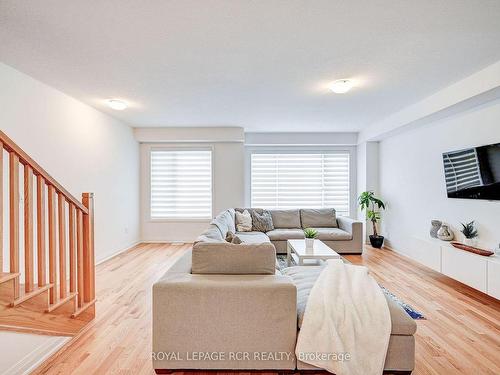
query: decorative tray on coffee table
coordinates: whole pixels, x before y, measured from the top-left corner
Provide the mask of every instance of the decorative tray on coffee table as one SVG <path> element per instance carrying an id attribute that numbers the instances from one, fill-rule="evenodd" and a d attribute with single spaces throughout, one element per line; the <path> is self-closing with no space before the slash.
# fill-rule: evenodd
<path id="1" fill-rule="evenodd" d="M 458 242 L 451 242 L 451 245 L 457 248 L 483 256 L 490 256 L 494 254 L 494 252 L 487 250 L 471 246 L 466 245 Z"/>

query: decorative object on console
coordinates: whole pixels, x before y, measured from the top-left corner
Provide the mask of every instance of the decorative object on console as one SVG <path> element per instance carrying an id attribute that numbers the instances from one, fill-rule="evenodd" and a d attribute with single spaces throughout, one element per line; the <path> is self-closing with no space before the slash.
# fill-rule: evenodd
<path id="1" fill-rule="evenodd" d="M 248 210 L 245 210 L 241 213 L 237 211 L 235 212 L 236 226 L 237 231 L 242 232 L 247 232 L 252 230 L 252 218 Z"/>
<path id="2" fill-rule="evenodd" d="M 250 212 L 252 219 L 252 230 L 255 231 L 264 232 L 264 233 L 269 231 L 274 230 L 273 220 L 271 214 L 268 210 L 263 210 L 262 213 L 258 213 L 255 209 Z"/>
<path id="3" fill-rule="evenodd" d="M 385 203 L 379 198 L 375 197 L 374 192 L 370 191 L 366 191 L 361 194 L 358 198 L 358 203 L 361 209 L 362 210 L 366 210 L 366 216 L 367 220 L 371 221 L 373 228 L 373 234 L 369 236 L 370 241 L 371 245 L 375 248 L 381 248 L 383 244 L 384 240 L 384 236 L 378 235 L 377 228 L 377 222 L 381 220 L 380 211 L 376 210 L 375 205 L 379 209 L 385 209 Z"/>
<path id="4" fill-rule="evenodd" d="M 305 228 L 303 231 L 305 236 L 306 248 L 311 249 L 314 247 L 314 240 L 316 237 L 318 233 L 318 231 L 312 228 Z"/>
<path id="5" fill-rule="evenodd" d="M 437 235 L 437 233 L 440 228 L 442 224 L 443 223 L 439 220 L 433 220 L 431 221 L 430 236 L 433 238 L 438 238 Z"/>
<path id="6" fill-rule="evenodd" d="M 465 238 L 464 243 L 468 246 L 474 247 L 475 246 L 477 242 L 478 232 L 476 228 L 475 229 L 474 221 L 465 224 L 461 223 L 462 227 L 463 227 L 461 231 Z"/>
<path id="7" fill-rule="evenodd" d="M 479 248 L 473 246 L 469 246 L 458 242 L 451 242 L 451 245 L 457 248 L 483 256 L 490 256 L 494 254 L 494 252 L 492 251 Z"/>
<path id="8" fill-rule="evenodd" d="M 439 239 L 443 241 L 452 241 L 454 238 L 454 234 L 447 224 L 443 223 L 437 233 L 438 240 Z"/>

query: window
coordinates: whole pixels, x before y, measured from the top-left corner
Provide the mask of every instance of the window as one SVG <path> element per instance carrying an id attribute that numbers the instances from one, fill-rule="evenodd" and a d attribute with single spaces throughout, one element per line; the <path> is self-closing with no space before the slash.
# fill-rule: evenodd
<path id="1" fill-rule="evenodd" d="M 349 176 L 349 152 L 344 152 L 330 153 L 251 153 L 251 206 L 271 209 L 308 208 L 323 208 L 328 207 L 335 208 L 339 215 L 349 216 L 350 193 Z"/>
<path id="2" fill-rule="evenodd" d="M 151 219 L 207 219 L 212 217 L 212 150 L 151 150 L 150 167 L 151 176 L 150 180 L 151 186 L 150 197 L 150 213 Z"/>

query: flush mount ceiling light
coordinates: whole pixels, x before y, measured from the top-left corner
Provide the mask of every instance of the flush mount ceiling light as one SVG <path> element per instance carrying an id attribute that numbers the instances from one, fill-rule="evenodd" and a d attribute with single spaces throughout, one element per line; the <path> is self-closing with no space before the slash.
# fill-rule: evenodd
<path id="1" fill-rule="evenodd" d="M 331 91 L 338 94 L 342 94 L 347 92 L 353 87 L 353 83 L 351 80 L 345 79 L 339 79 L 341 80 L 337 80 L 330 84 L 330 87 L 329 87 Z"/>
<path id="2" fill-rule="evenodd" d="M 111 108 L 115 110 L 123 110 L 127 108 L 127 104 L 123 101 L 115 99 L 112 99 L 107 101 L 107 105 Z"/>

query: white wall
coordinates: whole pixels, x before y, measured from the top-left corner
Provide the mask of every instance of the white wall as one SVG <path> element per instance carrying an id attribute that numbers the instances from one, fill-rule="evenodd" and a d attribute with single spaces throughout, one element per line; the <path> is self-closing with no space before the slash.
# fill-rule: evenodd
<path id="1" fill-rule="evenodd" d="M 380 142 L 380 194 L 388 203 L 388 208 L 383 221 L 383 233 L 387 238 L 387 244 L 396 250 L 412 256 L 410 243 L 413 236 L 428 236 L 431 219 L 438 219 L 450 223 L 454 229 L 459 228 L 461 222 L 475 220 L 478 226 L 480 236 L 479 241 L 482 246 L 496 247 L 500 241 L 499 223 L 500 219 L 500 202 L 477 200 L 447 199 L 442 161 L 442 152 L 500 142 L 500 100 L 496 100 L 426 125 L 412 129 L 401 134 L 390 137 Z"/>
<path id="2" fill-rule="evenodd" d="M 132 129 L 119 121 L 96 110 L 38 81 L 3 64 L 0 64 L 0 128 L 23 149 L 74 196 L 80 199 L 82 192 L 93 192 L 95 196 L 95 249 L 97 262 L 139 241 L 139 145 L 134 139 Z"/>
<path id="3" fill-rule="evenodd" d="M 363 142 L 357 145 L 357 190 L 356 199 L 362 192 L 369 191 L 373 191 L 378 197 L 379 193 L 379 142 Z M 365 240 L 368 240 L 368 235 L 372 234 L 373 230 L 371 225 L 367 225 L 366 220 L 366 212 L 361 211 L 356 201 L 357 213 L 357 219 L 363 222 L 364 234 Z"/>
<path id="4" fill-rule="evenodd" d="M 232 207 L 242 207 L 244 203 L 244 155 L 243 128 L 136 128 L 135 133 L 136 138 L 141 144 L 141 239 L 145 241 L 171 241 L 192 242 L 207 226 L 210 220 L 152 221 L 149 216 L 149 152 L 152 147 L 211 147 L 213 151 L 213 215 Z"/>

